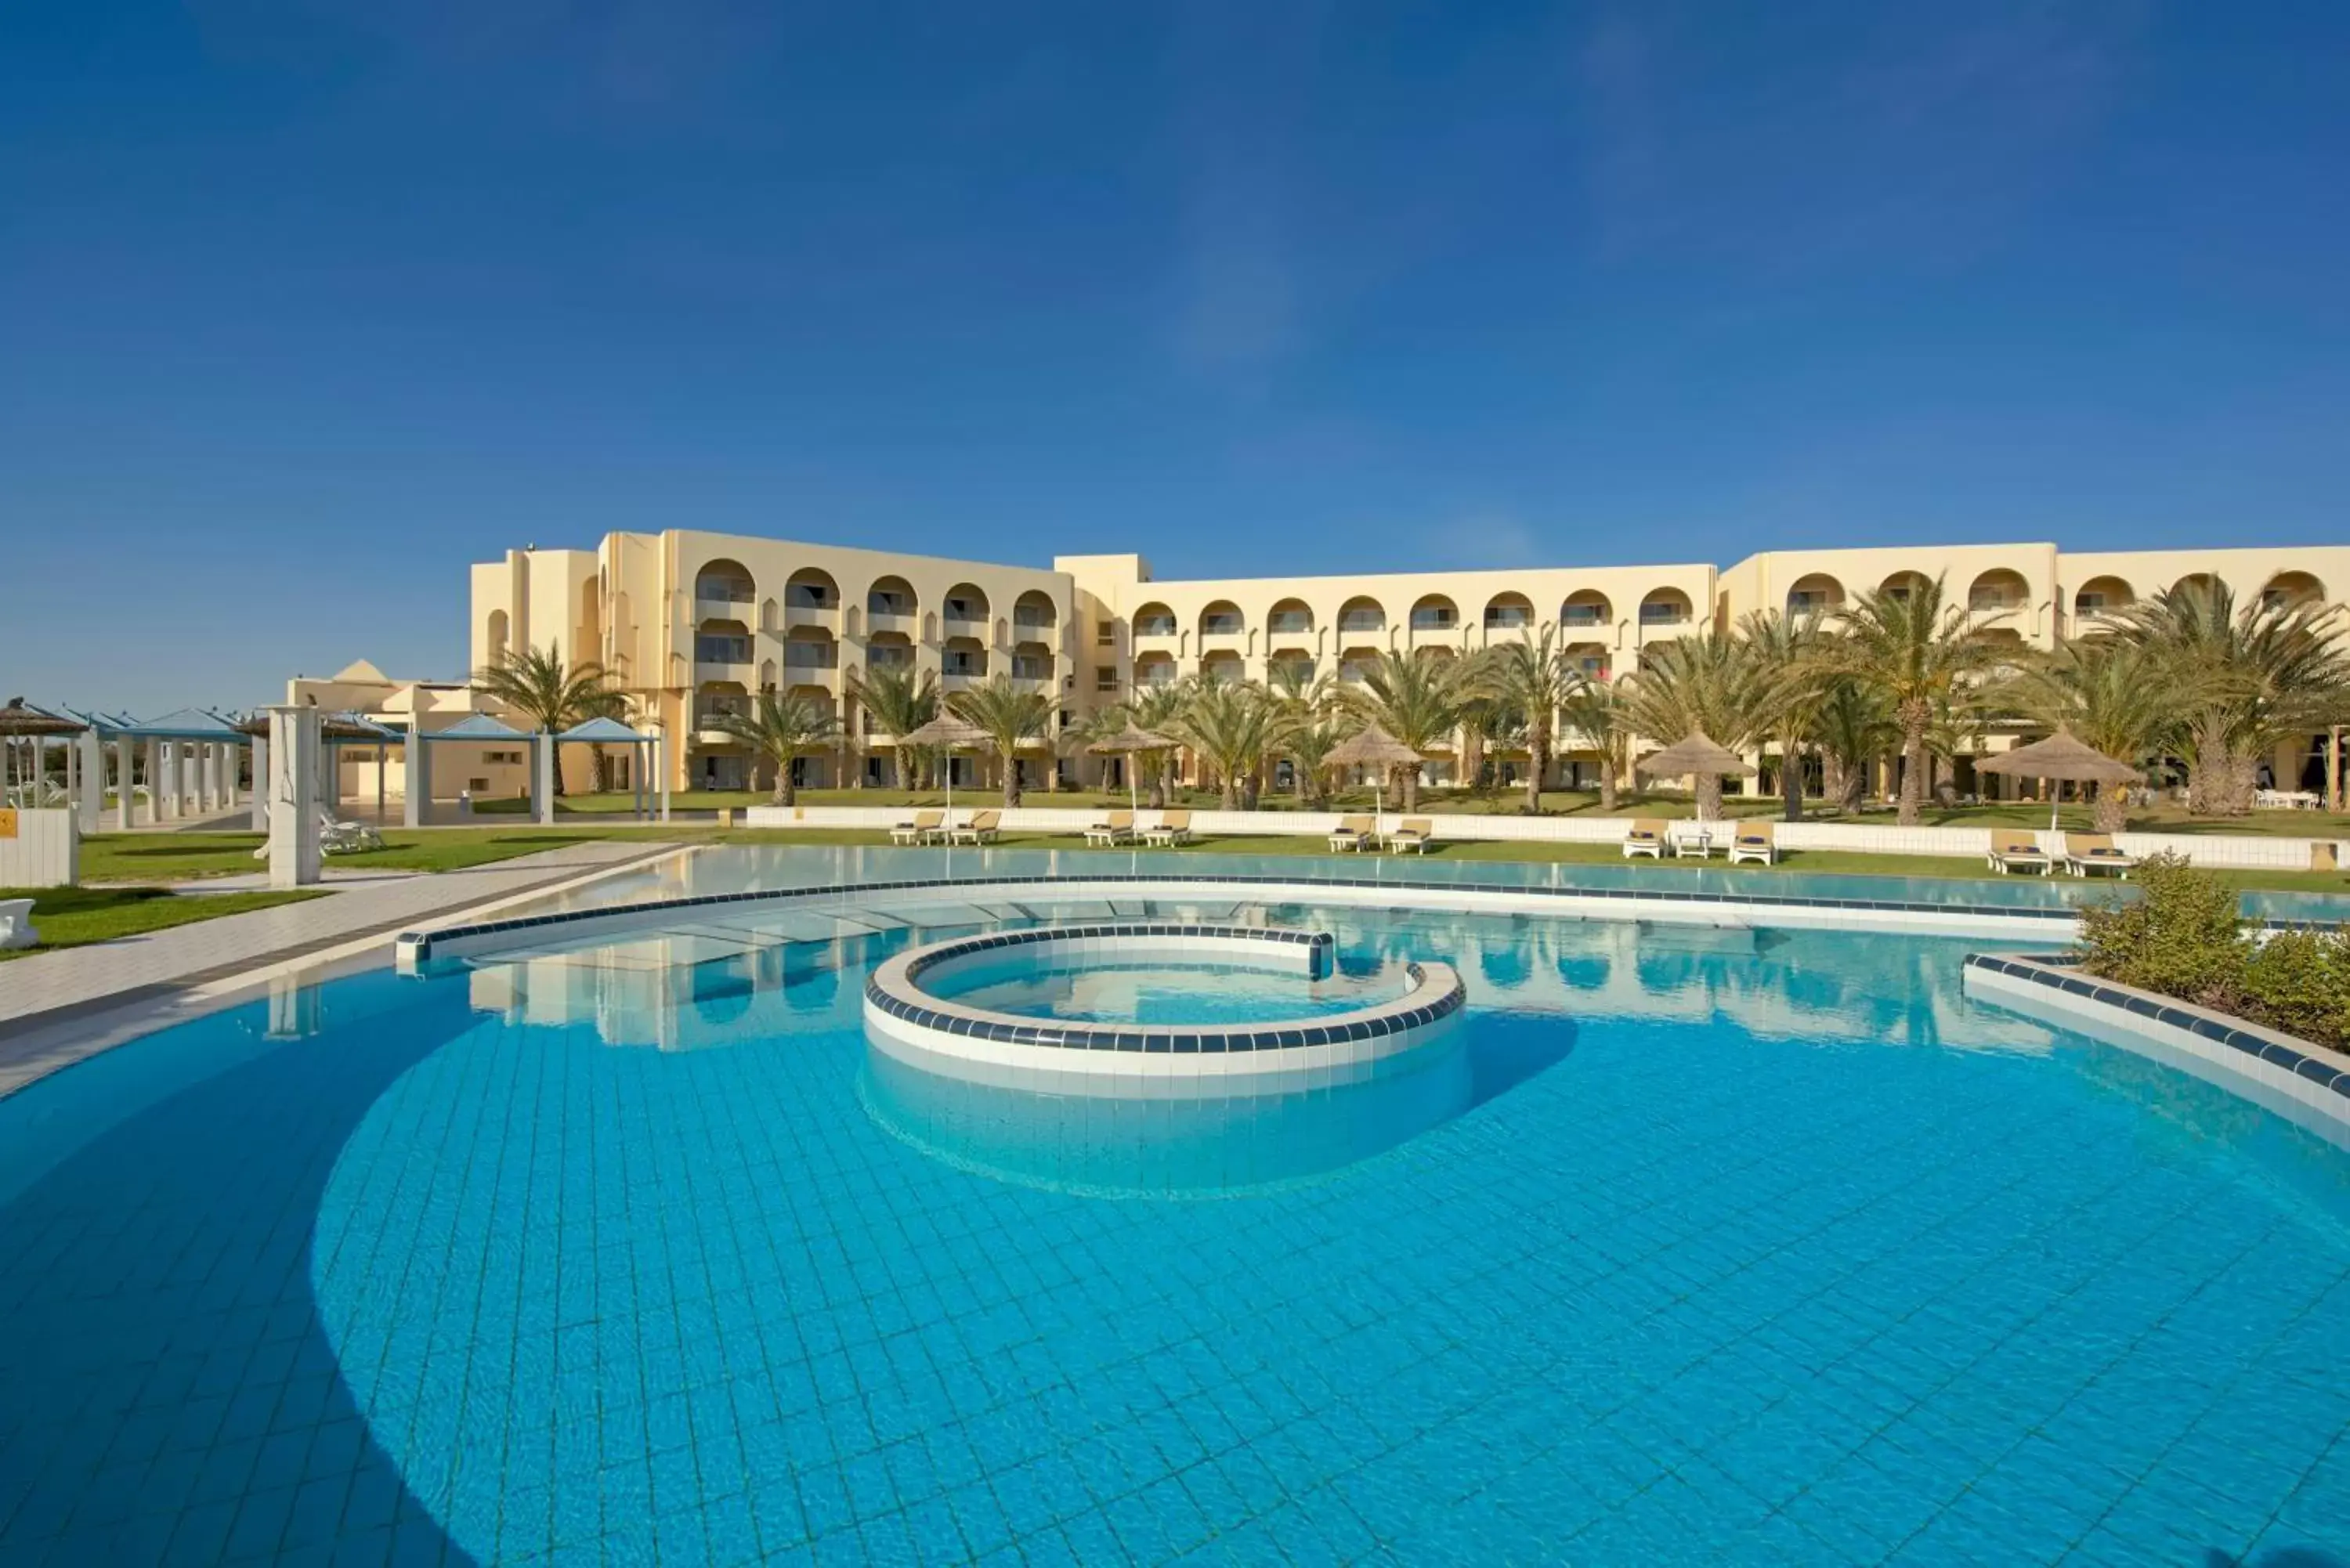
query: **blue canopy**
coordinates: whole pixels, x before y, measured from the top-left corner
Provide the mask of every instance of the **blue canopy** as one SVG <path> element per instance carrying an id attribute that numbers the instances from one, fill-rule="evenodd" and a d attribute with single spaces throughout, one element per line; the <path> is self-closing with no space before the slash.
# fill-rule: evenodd
<path id="1" fill-rule="evenodd" d="M 596 717 L 584 722 L 562 732 L 556 737 L 557 741 L 604 743 L 648 743 L 656 737 L 639 732 L 609 717 Z"/>
<path id="2" fill-rule="evenodd" d="M 419 731 L 415 738 L 426 742 L 449 740 L 495 741 L 528 739 L 526 732 L 515 729 L 487 714 L 474 713 L 446 728 L 435 731 Z"/>
<path id="3" fill-rule="evenodd" d="M 196 708 L 184 708 L 150 720 L 135 721 L 92 713 L 88 721 L 107 740 L 121 739 L 248 743 L 251 737 L 218 713 Z"/>

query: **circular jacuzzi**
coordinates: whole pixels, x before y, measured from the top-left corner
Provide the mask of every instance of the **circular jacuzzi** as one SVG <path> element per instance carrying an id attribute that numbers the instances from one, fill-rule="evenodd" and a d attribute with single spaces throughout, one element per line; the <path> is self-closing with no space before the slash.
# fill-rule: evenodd
<path id="1" fill-rule="evenodd" d="M 877 966 L 865 988 L 864 1012 L 868 1036 L 883 1049 L 979 1066 L 1083 1075 L 1108 1094 L 1122 1081 L 1203 1082 L 1226 1094 L 1242 1079 L 1362 1067 L 1426 1044 L 1441 1033 L 1464 1003 L 1464 984 L 1452 966 L 1433 961 L 1403 964 L 1400 990 L 1379 995 L 1311 991 L 1334 977 L 1334 940 L 1327 932 L 1161 922 L 1066 925 L 963 937 L 912 949 Z M 1110 1016 L 1045 1006 L 981 1005 L 957 996 L 959 985 L 982 970 L 999 983 L 973 993 L 983 1000 L 1025 976 L 1132 972 L 1139 968 L 1159 976 L 1161 1008 Z M 1274 975 L 1280 983 L 1234 1006 L 1235 975 Z M 1163 984 L 1170 971 L 1197 972 L 1197 988 Z"/>

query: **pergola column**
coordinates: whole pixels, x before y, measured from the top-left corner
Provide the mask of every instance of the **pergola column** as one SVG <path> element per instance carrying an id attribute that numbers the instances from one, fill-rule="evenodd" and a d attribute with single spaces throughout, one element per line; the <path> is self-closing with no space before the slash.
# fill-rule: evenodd
<path id="1" fill-rule="evenodd" d="M 149 821 L 151 826 L 161 825 L 166 818 L 168 810 L 167 796 L 163 783 L 165 747 L 161 740 L 150 738 L 147 749 L 146 769 L 149 795 Z"/>
<path id="2" fill-rule="evenodd" d="M 269 859 L 271 885 L 276 888 L 313 885 L 320 881 L 321 867 L 318 802 L 316 792 L 321 722 L 317 709 L 306 706 L 286 706 L 268 709 L 274 764 L 267 794 L 269 802 Z"/>
<path id="3" fill-rule="evenodd" d="M 118 786 L 117 804 L 117 826 L 120 830 L 128 831 L 134 826 L 133 799 L 134 752 L 132 740 L 125 734 L 117 738 L 114 744 Z"/>
<path id="4" fill-rule="evenodd" d="M 405 798 L 403 822 L 408 828 L 423 826 L 432 788 L 430 747 L 416 722 L 411 721 L 411 729 L 404 748 Z"/>
<path id="5" fill-rule="evenodd" d="M 217 805 L 219 798 L 220 748 L 216 742 L 198 742 L 201 772 L 199 812 L 208 815 Z"/>
<path id="6" fill-rule="evenodd" d="M 553 732 L 541 732 L 531 738 L 532 757 L 531 800 L 533 821 L 541 826 L 552 826 L 555 817 L 554 769 L 557 742 Z"/>
<path id="7" fill-rule="evenodd" d="M 254 739 L 251 749 L 253 783 L 250 802 L 250 824 L 253 830 L 265 832 L 269 829 L 269 778 L 270 745 L 266 733 Z"/>

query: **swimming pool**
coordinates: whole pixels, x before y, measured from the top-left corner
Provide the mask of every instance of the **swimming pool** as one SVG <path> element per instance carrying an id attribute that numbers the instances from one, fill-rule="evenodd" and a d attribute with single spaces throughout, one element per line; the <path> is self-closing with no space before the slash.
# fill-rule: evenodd
<path id="1" fill-rule="evenodd" d="M 2338 1371 L 2350 1284 L 2350 1158 L 2279 1118 L 2142 1058 L 1963 998 L 1957 942 L 1881 935 L 1224 904 L 1183 914 L 1333 931 L 1341 971 L 1367 984 L 1410 958 L 1451 962 L 1471 989 L 1455 1040 L 1377 1080 L 1174 1108 L 1019 1094 L 915 1071 L 870 1051 L 858 1015 L 866 970 L 919 940 L 1106 912 L 1030 901 L 819 914 L 754 905 L 686 912 L 674 928 L 411 978 L 366 973 L 178 1027 L 91 1060 L 0 1104 L 0 1562 L 475 1561 L 1351 1561 L 2166 1562 L 2345 1544 L 2350 1384 Z M 762 858 L 755 875 L 837 876 L 823 856 Z"/>

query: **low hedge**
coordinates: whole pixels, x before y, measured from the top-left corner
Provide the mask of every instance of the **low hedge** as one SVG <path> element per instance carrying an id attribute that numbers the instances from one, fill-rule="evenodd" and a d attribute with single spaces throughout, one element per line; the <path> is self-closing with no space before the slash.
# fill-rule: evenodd
<path id="1" fill-rule="evenodd" d="M 2084 906 L 2077 956 L 2085 971 L 2230 1014 L 2335 1048 L 2350 1051 L 2350 936 L 2341 928 L 2266 933 L 2240 917 L 2237 892 L 2215 875 L 2196 870 L 2181 857 L 2167 854 L 2147 858 L 2137 874 L 2140 896 Z"/>

